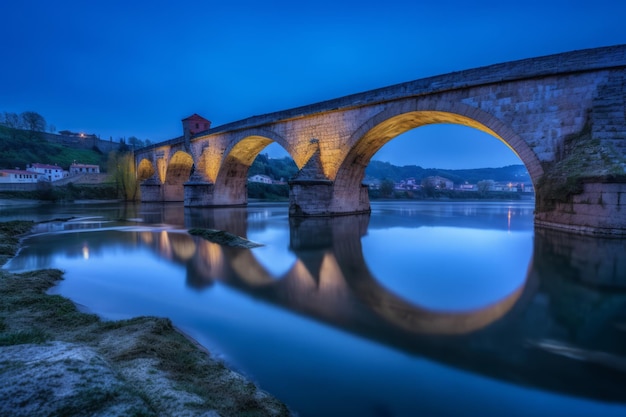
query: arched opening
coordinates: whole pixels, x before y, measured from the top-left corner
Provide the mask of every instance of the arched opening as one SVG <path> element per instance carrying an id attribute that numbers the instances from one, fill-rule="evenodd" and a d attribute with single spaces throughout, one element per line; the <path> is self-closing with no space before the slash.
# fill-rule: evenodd
<path id="1" fill-rule="evenodd" d="M 297 166 L 286 150 L 282 148 L 282 144 L 268 137 L 259 135 L 250 135 L 237 142 L 227 153 L 223 161 L 215 182 L 216 190 L 220 190 L 220 194 L 215 199 L 216 205 L 225 204 L 246 204 L 250 190 L 251 198 L 271 199 L 288 198 L 288 189 L 287 180 L 297 172 Z M 267 152 L 260 153 L 267 148 Z"/>
<path id="2" fill-rule="evenodd" d="M 188 180 L 193 168 L 193 158 L 188 154 L 178 150 L 171 158 L 168 164 L 165 178 L 163 191 L 164 201 L 184 201 L 184 189 L 183 184 Z"/>
<path id="3" fill-rule="evenodd" d="M 399 135 L 388 142 L 374 155 L 366 168 L 363 181 L 370 189 L 370 199 L 385 198 L 398 198 L 421 199 L 429 198 L 470 199 L 501 198 L 506 199 L 531 199 L 535 196 L 531 177 L 519 156 L 503 142 L 495 138 L 490 134 L 476 128 L 455 124 L 430 124 L 413 129 Z"/>
<path id="4" fill-rule="evenodd" d="M 525 146 L 509 139 L 516 137 L 501 124 L 490 124 L 456 113 L 436 111 L 415 111 L 406 113 L 388 115 L 364 127 L 335 178 L 333 201 L 354 201 L 355 190 L 363 183 L 369 184 L 372 211 L 385 214 L 376 216 L 388 226 L 371 230 L 363 240 L 365 258 L 372 260 L 371 268 L 384 288 L 414 304 L 422 306 L 431 311 L 468 314 L 495 306 L 494 317 L 500 317 L 503 299 L 509 309 L 523 287 L 532 253 L 532 209 L 534 205 L 532 185 L 536 179 L 525 166 L 535 164 Z M 402 221 L 389 228 L 390 216 L 397 216 Z"/>
<path id="5" fill-rule="evenodd" d="M 137 170 L 137 180 L 141 182 L 149 178 L 153 177 L 156 171 L 153 165 L 150 161 L 146 159 L 142 159 L 139 164 Z"/>
<path id="6" fill-rule="evenodd" d="M 532 186 L 542 174 L 542 168 L 533 153 L 528 151 L 528 145 L 494 118 L 479 121 L 464 115 L 450 112 L 426 110 L 401 112 L 393 108 L 374 117 L 364 124 L 353 136 L 353 147 L 337 172 L 334 189 L 334 201 L 341 202 L 344 208 L 353 206 L 355 211 L 359 211 L 363 202 L 358 202 L 358 189 L 364 180 L 371 182 L 371 178 L 365 179 L 366 169 L 372 159 L 387 143 L 403 135 L 414 136 L 413 130 L 419 131 L 422 126 L 454 126 L 471 133 L 467 136 L 479 136 L 482 140 L 489 139 L 495 148 L 504 146 L 510 150 L 512 157 L 507 161 L 515 161 L 513 155 L 519 158 L 521 164 L 527 168 L 528 174 L 527 190 L 532 188 Z M 421 188 L 422 176 L 447 177 L 442 175 L 422 175 L 408 176 L 415 181 L 411 186 Z M 402 152 L 407 155 L 414 155 L 416 159 L 420 155 L 419 143 L 413 143 L 410 151 Z M 452 187 L 461 185 L 462 178 L 448 175 Z M 450 156 L 455 152 L 453 144 L 447 143 L 445 146 Z M 467 144 L 471 141 L 466 137 L 459 137 L 456 141 Z M 471 156 L 462 154 L 460 161 L 467 160 L 471 163 Z M 389 188 L 390 184 L 386 182 L 385 186 Z M 511 189 L 514 183 L 510 181 Z"/>

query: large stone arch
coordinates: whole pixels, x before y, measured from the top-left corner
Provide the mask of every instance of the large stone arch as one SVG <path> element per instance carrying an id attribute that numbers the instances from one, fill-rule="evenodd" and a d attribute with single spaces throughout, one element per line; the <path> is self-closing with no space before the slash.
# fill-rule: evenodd
<path id="1" fill-rule="evenodd" d="M 508 126 L 489 113 L 461 103 L 440 102 L 436 100 L 425 100 L 415 99 L 407 101 L 393 103 L 361 125 L 351 136 L 350 141 L 351 149 L 338 169 L 334 178 L 333 197 L 331 212 L 364 211 L 369 210 L 369 201 L 363 201 L 363 193 L 359 191 L 366 168 L 374 154 L 387 143 L 399 135 L 415 128 L 422 126 L 441 123 L 462 125 L 478 129 L 493 136 L 507 145 L 522 161 L 528 170 L 534 185 L 544 173 L 539 160 L 527 143 Z"/>

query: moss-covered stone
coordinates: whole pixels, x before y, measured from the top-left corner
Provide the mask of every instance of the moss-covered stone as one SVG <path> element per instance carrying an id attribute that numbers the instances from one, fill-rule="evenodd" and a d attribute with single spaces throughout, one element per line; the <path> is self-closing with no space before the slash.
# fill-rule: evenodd
<path id="1" fill-rule="evenodd" d="M 568 136 L 559 150 L 556 162 L 544 167 L 544 174 L 536 185 L 536 211 L 541 212 L 553 210 L 557 202 L 565 203 L 570 202 L 572 197 L 583 192 L 583 185 L 585 181 L 602 179 L 598 182 L 613 181 L 623 181 L 622 177 L 626 178 L 626 174 L 623 168 L 626 164 L 626 158 L 607 146 L 602 144 L 599 139 L 593 138 L 591 127 L 588 123 L 579 133 Z"/>
<path id="2" fill-rule="evenodd" d="M 216 243 L 221 245 L 244 248 L 255 248 L 263 245 L 246 239 L 225 231 L 210 229 L 205 229 L 193 228 L 188 231 L 189 234 L 201 237 L 211 242 Z"/>

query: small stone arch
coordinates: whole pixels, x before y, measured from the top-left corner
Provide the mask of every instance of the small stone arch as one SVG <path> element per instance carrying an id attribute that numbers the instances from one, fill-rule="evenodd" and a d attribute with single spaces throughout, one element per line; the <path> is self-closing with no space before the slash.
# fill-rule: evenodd
<path id="1" fill-rule="evenodd" d="M 141 182 L 153 177 L 156 172 L 155 168 L 153 164 L 149 159 L 143 158 L 139 163 L 137 167 L 137 180 Z"/>
<path id="2" fill-rule="evenodd" d="M 183 184 L 188 181 L 193 169 L 194 163 L 192 156 L 184 151 L 176 151 L 169 160 L 165 177 L 163 195 L 164 197 L 164 201 L 184 201 L 184 189 Z"/>
<path id="3" fill-rule="evenodd" d="M 231 140 L 231 144 L 225 149 L 219 171 L 215 179 L 215 189 L 219 191 L 215 196 L 215 205 L 242 205 L 247 203 L 247 176 L 250 167 L 260 152 L 272 142 L 276 142 L 289 152 L 289 144 L 282 136 L 270 131 L 258 129 L 252 129 L 241 133 Z"/>

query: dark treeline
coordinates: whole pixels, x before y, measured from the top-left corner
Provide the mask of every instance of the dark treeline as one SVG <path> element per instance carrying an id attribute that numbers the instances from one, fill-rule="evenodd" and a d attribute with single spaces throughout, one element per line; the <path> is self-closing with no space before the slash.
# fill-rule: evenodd
<path id="1" fill-rule="evenodd" d="M 399 182 L 408 178 L 414 178 L 418 183 L 425 178 L 433 176 L 439 176 L 450 180 L 457 184 L 462 184 L 466 183 L 473 184 L 486 180 L 492 180 L 498 182 L 530 182 L 530 178 L 526 169 L 523 165 L 514 165 L 498 168 L 461 169 L 455 170 L 431 168 L 423 168 L 419 166 L 412 165 L 406 166 L 397 166 L 387 162 L 371 161 L 366 168 L 366 179 L 388 179 L 395 182 Z"/>

